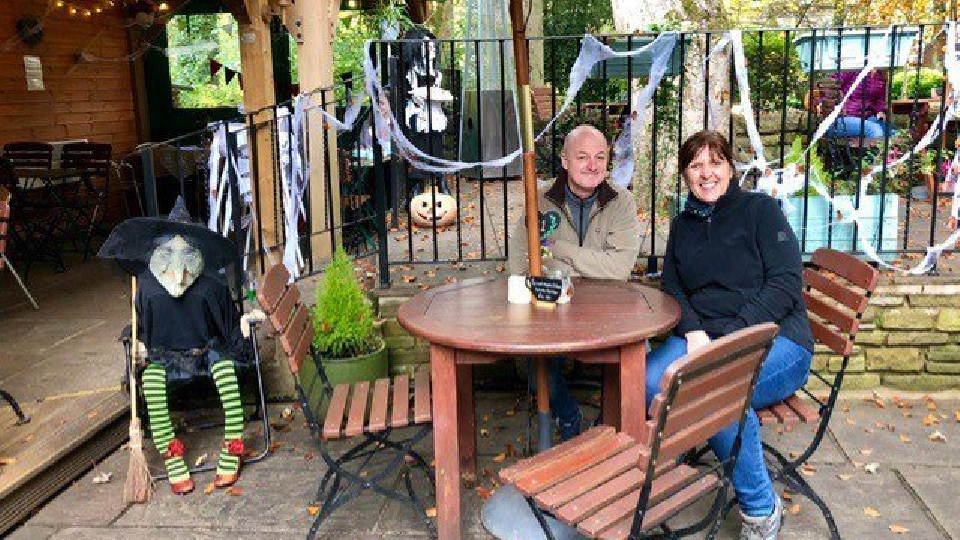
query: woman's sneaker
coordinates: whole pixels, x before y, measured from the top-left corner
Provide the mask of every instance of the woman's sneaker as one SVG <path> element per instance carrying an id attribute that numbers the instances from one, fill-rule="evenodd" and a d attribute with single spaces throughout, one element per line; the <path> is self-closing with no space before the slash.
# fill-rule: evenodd
<path id="1" fill-rule="evenodd" d="M 771 515 L 767 516 L 753 517 L 745 515 L 741 511 L 742 523 L 740 536 L 740 540 L 775 540 L 778 536 L 779 531 L 781 527 L 783 514 L 783 503 L 780 497 L 776 495 L 775 508 Z"/>

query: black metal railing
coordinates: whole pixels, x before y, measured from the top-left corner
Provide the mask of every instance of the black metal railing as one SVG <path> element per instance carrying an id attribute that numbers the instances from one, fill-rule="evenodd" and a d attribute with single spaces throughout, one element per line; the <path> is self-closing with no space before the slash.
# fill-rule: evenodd
<path id="1" fill-rule="evenodd" d="M 822 246 L 862 254 L 859 225 L 884 260 L 920 254 L 949 235 L 946 212 L 938 205 L 955 174 L 944 165 L 953 154 L 956 125 L 945 125 L 926 150 L 895 170 L 888 170 L 888 158 L 911 148 L 949 104 L 944 75 L 943 24 L 924 24 L 887 28 L 864 27 L 746 30 L 742 32 L 754 116 L 768 158 L 776 169 L 793 160 L 802 172 L 805 186 L 784 202 L 785 211 L 807 255 Z M 195 217 L 210 218 L 208 152 L 216 128 L 229 125 L 226 145 L 249 158 L 248 172 L 228 164 L 230 193 L 238 193 L 245 184 L 260 187 L 249 192 L 249 206 L 241 204 L 232 236 L 259 268 L 279 257 L 286 243 L 284 179 L 296 167 L 311 174 L 296 229 L 307 275 L 318 272 L 325 255 L 341 244 L 356 257 L 377 255 L 381 286 L 390 286 L 390 268 L 401 265 L 497 261 L 507 258 L 506 238 L 523 213 L 519 164 L 472 168 L 441 174 L 422 171 L 403 160 L 395 148 L 382 148 L 372 133 L 369 103 L 349 132 L 336 132 L 313 107 L 306 113 L 298 155 L 289 143 L 292 103 L 281 103 L 170 141 L 147 145 L 125 159 L 126 168 L 144 181 L 148 213 L 166 212 L 175 193 L 184 194 Z M 519 148 L 517 105 L 511 76 L 512 54 L 510 39 L 434 41 L 435 56 L 424 55 L 423 41 L 375 42 L 372 58 L 401 131 L 425 153 L 445 159 L 477 163 L 506 155 Z M 678 211 L 687 192 L 677 170 L 677 151 L 685 138 L 710 124 L 705 104 L 712 93 L 724 112 L 742 101 L 728 52 L 703 62 L 704 54 L 724 36 L 719 32 L 682 32 L 648 110 L 634 156 L 635 178 L 631 187 L 647 229 L 638 259 L 644 272 L 656 272 L 668 232 L 668 218 Z M 543 179 L 555 176 L 561 166 L 560 151 L 564 134 L 576 124 L 591 123 L 613 140 L 635 107 L 635 91 L 647 82 L 650 58 L 642 56 L 629 60 L 617 58 L 598 64 L 574 101 L 536 144 L 538 173 Z M 881 107 L 894 130 L 874 139 L 862 124 L 848 137 L 826 136 L 808 153 L 803 153 L 814 132 L 839 99 L 841 73 L 859 71 L 873 53 L 885 56 L 880 71 L 885 90 Z M 560 112 L 581 37 L 530 38 L 543 52 L 543 81 L 534 81 L 534 124 L 537 133 Z M 734 106 L 719 127 L 732 142 L 742 162 L 753 160 L 742 111 Z M 348 80 L 312 93 L 315 106 L 342 113 L 347 104 L 340 98 L 362 85 Z M 832 197 L 846 197 L 860 208 L 860 221 L 854 224 L 809 186 L 818 175 Z M 657 34 L 598 37 L 616 50 L 634 50 L 656 39 Z M 458 209 L 451 223 L 435 227 L 439 194 L 446 192 Z M 864 191 L 862 173 L 875 164 L 881 167 L 869 191 Z M 411 200 L 421 193 L 425 216 L 411 216 Z M 412 89 L 421 84 L 426 90 L 411 106 Z M 857 101 L 866 102 L 871 90 L 862 85 Z M 757 186 L 758 173 L 747 177 L 746 188 Z M 264 143 L 273 147 L 267 155 L 256 150 Z M 934 204 L 920 197 L 923 190 L 929 191 Z"/>

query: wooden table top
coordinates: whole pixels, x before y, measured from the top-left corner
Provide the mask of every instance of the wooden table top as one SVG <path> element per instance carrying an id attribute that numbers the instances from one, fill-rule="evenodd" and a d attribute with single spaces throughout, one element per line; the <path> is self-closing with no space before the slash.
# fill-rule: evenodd
<path id="1" fill-rule="evenodd" d="M 89 173 L 87 169 L 73 168 L 53 168 L 49 169 L 41 168 L 15 168 L 15 173 L 18 178 L 60 178 L 77 177 Z"/>
<path id="2" fill-rule="evenodd" d="M 408 331 L 433 343 L 474 351 L 514 355 L 543 355 L 593 351 L 641 341 L 668 331 L 679 321 L 680 309 L 676 301 L 666 293 L 651 287 L 615 281 L 574 279 L 575 291 L 570 303 L 548 307 L 508 303 L 506 277 L 473 279 L 428 290 L 417 295 L 400 307 L 397 319 Z"/>

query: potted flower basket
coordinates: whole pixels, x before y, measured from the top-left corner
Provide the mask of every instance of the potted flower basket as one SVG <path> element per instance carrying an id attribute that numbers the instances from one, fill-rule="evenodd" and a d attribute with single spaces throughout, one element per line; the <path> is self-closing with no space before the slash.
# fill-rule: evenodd
<path id="1" fill-rule="evenodd" d="M 388 372 L 388 355 L 383 341 L 374 323 L 373 309 L 357 279 L 351 262 L 342 249 L 338 249 L 317 288 L 315 307 L 310 311 L 315 330 L 314 344 L 319 352 L 324 367 L 332 385 L 385 378 Z"/>

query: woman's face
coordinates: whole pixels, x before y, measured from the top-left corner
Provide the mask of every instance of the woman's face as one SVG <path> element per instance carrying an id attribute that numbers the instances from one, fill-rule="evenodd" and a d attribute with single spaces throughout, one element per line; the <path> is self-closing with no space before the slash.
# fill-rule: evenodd
<path id="1" fill-rule="evenodd" d="M 708 146 L 704 146 L 684 170 L 683 175 L 689 189 L 696 198 L 706 204 L 713 204 L 726 193 L 733 175 L 733 166 L 722 155 L 711 150 Z"/>

